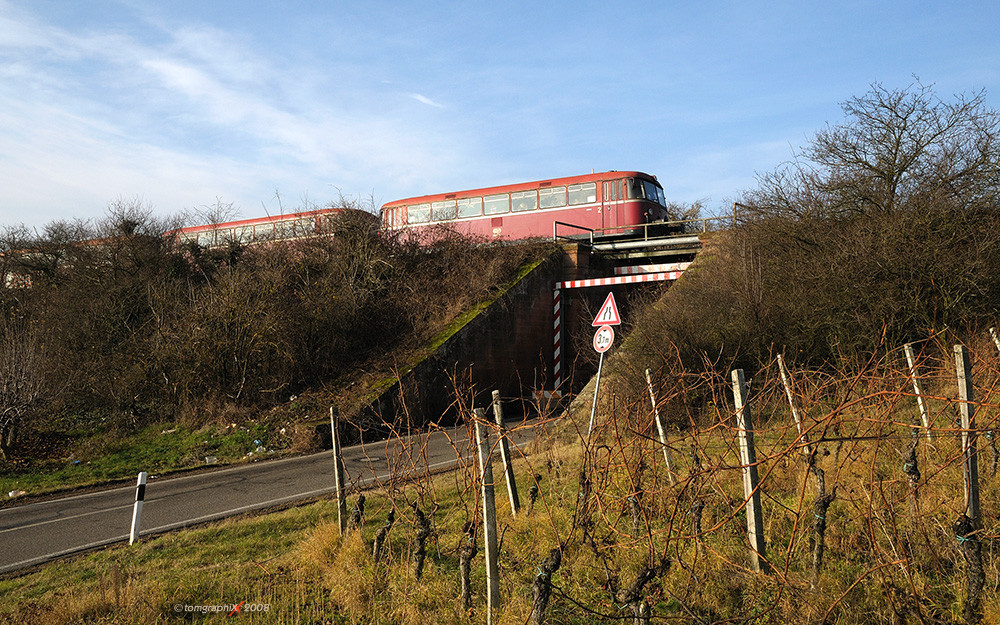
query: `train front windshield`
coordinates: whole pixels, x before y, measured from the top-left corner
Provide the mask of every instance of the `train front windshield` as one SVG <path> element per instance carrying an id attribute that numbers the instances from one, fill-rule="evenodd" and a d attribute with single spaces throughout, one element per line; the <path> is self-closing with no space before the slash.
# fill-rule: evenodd
<path id="1" fill-rule="evenodd" d="M 629 199 L 645 199 L 658 204 L 666 208 L 666 202 L 664 193 L 661 187 L 652 181 L 635 178 L 630 178 L 628 186 L 628 195 Z"/>

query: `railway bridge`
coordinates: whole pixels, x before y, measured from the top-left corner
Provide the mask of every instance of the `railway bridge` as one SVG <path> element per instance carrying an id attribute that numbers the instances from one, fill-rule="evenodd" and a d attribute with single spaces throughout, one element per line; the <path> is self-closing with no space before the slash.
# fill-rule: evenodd
<path id="1" fill-rule="evenodd" d="M 405 372 L 368 407 L 372 423 L 393 420 L 392 415 L 406 414 L 409 422 L 435 420 L 455 403 L 457 393 L 480 406 L 490 403 L 490 392 L 498 389 L 504 398 L 520 398 L 526 402 L 555 400 L 578 391 L 586 383 L 594 363 L 590 363 L 590 322 L 610 289 L 622 305 L 622 316 L 628 318 L 628 291 L 640 284 L 676 281 L 691 264 L 702 247 L 702 239 L 715 225 L 712 218 L 679 222 L 649 224 L 622 234 L 614 229 L 595 230 L 555 221 L 552 240 L 559 243 L 558 251 L 526 272 L 507 290 L 446 337 L 439 338 L 435 351 Z"/>

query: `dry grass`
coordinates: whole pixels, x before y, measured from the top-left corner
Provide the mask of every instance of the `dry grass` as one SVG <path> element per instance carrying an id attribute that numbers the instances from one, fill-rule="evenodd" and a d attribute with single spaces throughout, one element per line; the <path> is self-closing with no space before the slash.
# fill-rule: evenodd
<path id="1" fill-rule="evenodd" d="M 822 623 L 942 623 L 965 619 L 967 565 L 952 526 L 964 508 L 960 451 L 954 429 L 954 366 L 928 349 L 920 363 L 937 436 L 931 445 L 919 438 L 917 500 L 902 467 L 916 409 L 896 353 L 888 353 L 864 371 L 834 376 L 795 370 L 796 399 L 806 421 L 806 435 L 818 448 L 814 465 L 824 471 L 827 493 L 836 488 L 836 499 L 826 512 L 825 556 L 817 579 L 812 579 L 816 481 L 803 459 L 800 436 L 791 422 L 784 393 L 768 369 L 756 374 L 751 407 L 754 414 L 770 575 L 753 573 L 748 555 L 741 471 L 735 449 L 735 430 L 722 379 L 695 379 L 718 399 L 692 411 L 691 426 L 671 433 L 676 483 L 669 482 L 646 407 L 623 386 L 609 381 L 589 452 L 578 438 L 579 419 L 570 418 L 537 438 L 531 454 L 515 463 L 523 506 L 537 474 L 540 493 L 530 514 L 511 516 L 502 484 L 497 490 L 502 606 L 495 617 L 498 623 L 525 623 L 532 608 L 531 585 L 550 549 L 563 550 L 546 621 L 553 623 L 617 622 L 644 601 L 655 618 L 688 622 Z M 485 576 L 481 543 L 472 567 L 473 607 L 466 615 L 459 604 L 459 556 L 464 522 L 482 523 L 475 467 L 467 464 L 454 473 L 424 478 L 412 484 L 392 483 L 368 494 L 365 524 L 342 540 L 329 501 L 255 519 L 235 521 L 154 539 L 134 549 L 118 548 L 46 567 L 41 571 L 0 583 L 0 591 L 17 601 L 0 609 L 0 620 L 47 623 L 176 621 L 170 606 L 246 600 L 269 604 L 268 615 L 244 615 L 262 622 L 367 623 L 485 623 Z M 981 451 L 983 529 L 979 534 L 986 582 L 979 607 L 984 622 L 1000 621 L 995 517 L 1000 503 L 989 440 L 983 437 Z M 976 376 L 980 428 L 993 430 L 1000 408 L 995 387 L 1000 375 L 988 351 L 977 349 Z M 416 531 L 414 503 L 433 521 L 423 576 L 417 581 L 412 562 Z M 384 559 L 373 561 L 371 543 L 392 509 L 396 515 Z M 657 389 L 663 408 L 675 402 L 683 389 L 666 384 Z M 645 569 L 654 571 L 647 583 L 630 595 L 630 588 Z M 210 623 L 227 617 L 209 614 L 196 619 Z M 697 506 L 702 506 L 700 530 L 693 523 Z"/>

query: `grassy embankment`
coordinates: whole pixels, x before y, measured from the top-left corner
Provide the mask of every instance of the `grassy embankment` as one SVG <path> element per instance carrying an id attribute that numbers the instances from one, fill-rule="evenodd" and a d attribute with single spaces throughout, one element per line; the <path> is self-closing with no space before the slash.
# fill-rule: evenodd
<path id="1" fill-rule="evenodd" d="M 421 343 L 412 337 L 401 340 L 395 348 L 321 388 L 308 391 L 282 405 L 260 413 L 221 405 L 214 416 L 186 415 L 173 422 L 154 423 L 137 429 L 111 425 L 101 416 L 70 417 L 36 423 L 28 447 L 0 470 L 0 492 L 5 500 L 11 490 L 31 496 L 134 479 L 140 470 L 159 475 L 204 467 L 208 456 L 221 465 L 318 450 L 312 433 L 316 424 L 326 422 L 326 409 L 335 404 L 345 416 L 355 413 L 378 396 L 425 358 L 548 258 L 550 254 L 530 259 L 516 268 L 507 280 L 488 289 L 490 296 L 465 309 L 453 308 L 439 318 L 440 330 Z"/>

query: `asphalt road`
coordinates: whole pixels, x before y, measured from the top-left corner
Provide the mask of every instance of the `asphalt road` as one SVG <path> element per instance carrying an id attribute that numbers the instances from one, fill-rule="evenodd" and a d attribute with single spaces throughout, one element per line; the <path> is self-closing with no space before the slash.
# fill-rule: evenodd
<path id="1" fill-rule="evenodd" d="M 150 479 L 146 487 L 140 536 L 159 533 L 257 510 L 280 506 L 331 493 L 334 489 L 332 452 L 328 451 L 312 455 L 267 461 L 182 476 Z M 131 486 L 116 488 L 0 509 L 0 573 L 10 572 L 73 553 L 128 540 L 136 488 Z M 473 449 L 463 428 L 343 449 L 347 481 L 355 489 L 421 472 L 443 470 L 455 465 L 459 458 L 473 460 Z M 532 437 L 531 428 L 519 427 L 511 433 L 512 444 L 523 450 L 524 443 Z"/>

